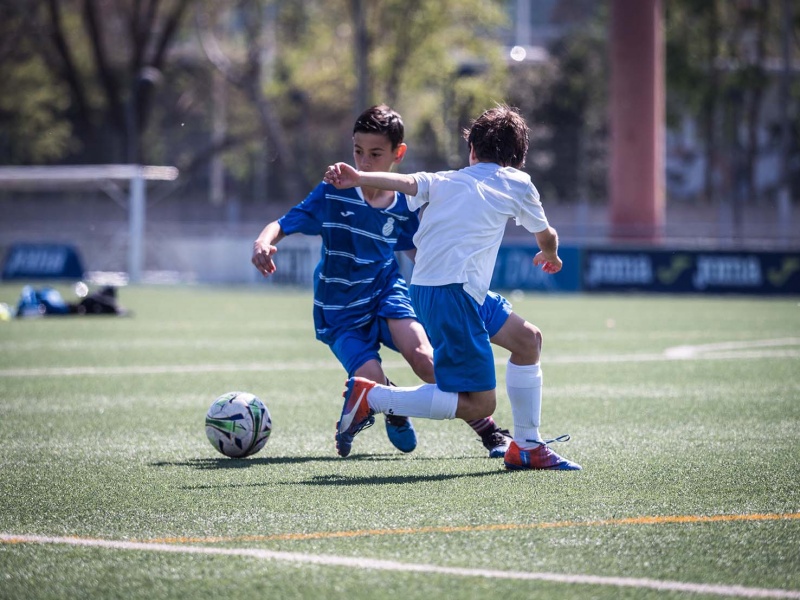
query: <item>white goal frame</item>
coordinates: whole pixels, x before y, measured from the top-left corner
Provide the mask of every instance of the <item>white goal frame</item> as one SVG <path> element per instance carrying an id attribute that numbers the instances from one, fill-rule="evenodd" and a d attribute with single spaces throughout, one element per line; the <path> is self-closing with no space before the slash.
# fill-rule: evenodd
<path id="1" fill-rule="evenodd" d="M 0 166 L 0 190 L 30 190 L 45 189 L 63 186 L 95 187 L 101 189 L 114 198 L 124 200 L 124 195 L 117 186 L 118 182 L 128 183 L 128 228 L 129 234 L 128 257 L 128 274 L 130 283 L 140 283 L 142 275 L 144 230 L 146 219 L 146 181 L 175 181 L 179 175 L 178 169 L 170 166 L 150 166 L 127 164 L 109 164 L 105 165 L 48 166 Z"/>

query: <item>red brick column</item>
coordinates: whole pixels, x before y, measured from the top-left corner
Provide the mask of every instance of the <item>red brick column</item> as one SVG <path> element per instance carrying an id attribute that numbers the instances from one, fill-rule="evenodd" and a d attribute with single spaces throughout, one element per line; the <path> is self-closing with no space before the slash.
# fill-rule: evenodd
<path id="1" fill-rule="evenodd" d="M 665 95 L 664 72 L 663 17 L 661 0 L 612 0 L 610 53 L 611 57 L 610 121 L 611 127 L 611 161 L 609 178 L 611 237 L 619 241 L 657 241 L 663 233 L 665 216 L 664 177 L 664 107 Z"/>

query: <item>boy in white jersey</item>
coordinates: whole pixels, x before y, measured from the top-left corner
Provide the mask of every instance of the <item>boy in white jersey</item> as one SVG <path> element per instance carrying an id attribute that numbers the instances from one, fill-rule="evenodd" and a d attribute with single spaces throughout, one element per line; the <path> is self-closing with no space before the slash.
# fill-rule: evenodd
<path id="1" fill-rule="evenodd" d="M 542 391 L 542 375 L 539 363 L 542 339 L 540 330 L 512 312 L 504 298 L 488 290 L 498 250 L 509 218 L 533 233 L 540 250 L 532 261 L 549 274 L 561 270 L 556 231 L 548 223 L 537 192 L 528 175 L 518 169 L 523 165 L 528 148 L 528 127 L 515 110 L 503 105 L 484 112 L 464 134 L 470 148 L 469 167 L 456 171 L 408 174 L 363 172 L 341 162 L 329 167 L 323 180 L 341 189 L 362 185 L 406 193 L 410 209 L 426 208 L 414 240 L 417 251 L 410 289 L 412 302 L 432 342 L 436 383 L 409 388 L 392 388 L 364 378 L 352 377 L 346 383 L 343 408 L 337 430 L 337 444 L 352 443 L 355 434 L 374 423 L 374 412 L 435 419 L 476 419 L 493 414 L 496 404 L 496 380 L 491 342 L 511 351 L 507 366 L 506 385 L 514 422 L 514 439 L 503 458 L 507 469 L 544 469 L 577 470 L 582 467 L 553 453 L 539 433 Z M 492 334 L 486 325 L 487 305 L 495 316 L 502 313 L 506 318 L 499 330 Z"/>
<path id="2" fill-rule="evenodd" d="M 412 238 L 418 227 L 417 214 L 408 207 L 405 195 L 368 186 L 340 191 L 326 183 L 320 183 L 304 200 L 279 219 L 267 225 L 254 243 L 252 262 L 265 277 L 277 271 L 274 259 L 277 243 L 287 235 L 298 233 L 321 236 L 322 256 L 315 271 L 314 288 L 314 321 L 317 339 L 328 345 L 349 375 L 388 383 L 379 354 L 381 344 L 400 352 L 421 380 L 434 382 L 432 348 L 411 304 L 406 283 L 399 272 L 394 251 L 414 252 Z M 370 107 L 357 118 L 353 131 L 354 162 L 363 171 L 388 171 L 405 156 L 404 126 L 400 115 L 385 105 Z M 489 416 L 469 422 L 493 457 L 502 457 L 510 440 L 507 430 L 501 430 Z M 412 422 L 401 413 L 387 415 L 386 428 L 390 441 L 402 452 L 412 452 L 418 444 Z M 351 444 L 344 440 L 336 448 L 341 457 L 349 455 Z"/>

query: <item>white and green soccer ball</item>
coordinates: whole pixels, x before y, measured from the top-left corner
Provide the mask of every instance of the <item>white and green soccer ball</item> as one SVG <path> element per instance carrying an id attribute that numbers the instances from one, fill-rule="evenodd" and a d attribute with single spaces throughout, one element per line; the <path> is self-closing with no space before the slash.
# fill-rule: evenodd
<path id="1" fill-rule="evenodd" d="M 206 434 L 212 446 L 224 455 L 233 458 L 241 458 L 252 455 L 260 451 L 268 441 L 272 428 L 271 416 L 265 403 L 251 393 L 235 391 L 221 395 L 213 402 L 206 415 Z"/>

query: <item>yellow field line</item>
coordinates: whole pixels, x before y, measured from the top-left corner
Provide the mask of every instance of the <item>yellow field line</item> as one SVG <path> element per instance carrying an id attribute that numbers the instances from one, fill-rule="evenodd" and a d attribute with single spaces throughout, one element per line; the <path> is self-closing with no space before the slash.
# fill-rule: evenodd
<path id="1" fill-rule="evenodd" d="M 376 529 L 305 533 L 292 533 L 268 535 L 251 535 L 220 537 L 170 537 L 142 540 L 148 543 L 176 544 L 185 543 L 218 543 L 252 541 L 289 541 L 390 535 L 413 535 L 429 533 L 452 533 L 494 531 L 523 530 L 574 527 L 586 527 L 630 525 L 679 524 L 744 521 L 762 521 L 792 519 L 800 519 L 800 512 L 794 513 L 735 514 L 729 515 L 709 515 L 646 516 L 592 521 L 565 521 L 523 524 L 489 524 L 465 526 L 437 526 L 410 528 Z"/>

